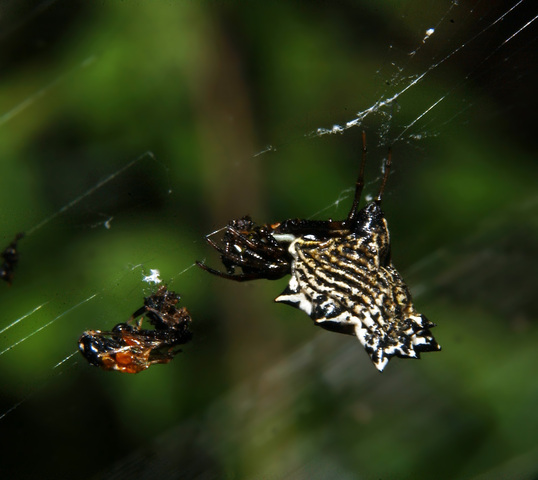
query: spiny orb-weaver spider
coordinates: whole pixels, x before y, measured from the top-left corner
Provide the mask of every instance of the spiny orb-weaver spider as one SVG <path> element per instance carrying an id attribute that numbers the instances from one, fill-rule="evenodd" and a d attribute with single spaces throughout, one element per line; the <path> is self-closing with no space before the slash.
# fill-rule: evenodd
<path id="1" fill-rule="evenodd" d="M 78 342 L 80 352 L 90 364 L 100 367 L 104 370 L 114 370 L 126 373 L 138 373 L 154 364 L 161 364 L 170 362 L 176 354 L 182 351 L 178 347 L 190 341 L 193 336 L 189 329 L 191 321 L 190 315 L 185 307 L 177 308 L 176 305 L 181 297 L 174 292 L 167 290 L 167 286 L 161 286 L 156 293 L 144 299 L 144 306 L 133 313 L 128 322 L 115 325 L 111 331 L 88 330 L 83 333 Z M 154 329 L 141 329 L 143 316 L 147 318 Z"/>
<path id="2" fill-rule="evenodd" d="M 212 274 L 235 281 L 244 281 L 256 279 L 279 279 L 290 273 L 291 278 L 287 287 L 275 300 L 299 308 L 309 315 L 316 324 L 327 330 L 345 334 L 356 335 L 379 372 L 384 369 L 391 357 L 420 358 L 420 353 L 441 350 L 429 329 L 436 326 L 415 309 L 407 286 L 391 262 L 389 229 L 380 205 L 391 167 L 391 151 L 388 156 L 380 189 L 376 198 L 359 209 L 364 183 L 364 172 L 366 153 L 366 139 L 363 131 L 363 150 L 353 203 L 346 219 L 341 221 L 291 219 L 272 224 L 256 225 L 248 216 L 232 221 L 227 225 L 220 245 L 207 236 L 207 242 L 220 253 L 226 272 L 216 270 L 201 262 L 196 262 L 200 267 Z M 242 273 L 236 273 L 235 268 L 240 268 Z"/>

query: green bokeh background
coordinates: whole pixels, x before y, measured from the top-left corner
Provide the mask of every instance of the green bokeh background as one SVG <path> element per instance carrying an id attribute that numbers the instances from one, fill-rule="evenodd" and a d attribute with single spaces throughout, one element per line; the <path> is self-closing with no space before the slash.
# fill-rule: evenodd
<path id="1" fill-rule="evenodd" d="M 195 2 L 191 1 L 3 2 L 0 20 L 0 205 L 0 237 L 6 246 L 18 231 L 30 232 L 20 243 L 21 258 L 12 287 L 1 284 L 2 329 L 42 304 L 39 310 L 0 334 L 1 478 L 181 478 L 538 479 L 538 414 L 536 295 L 538 212 L 536 149 L 536 28 L 532 25 L 504 45 L 505 40 L 533 17 L 530 0 L 525 1 L 501 22 L 493 22 L 511 6 L 505 2 L 390 1 L 386 2 Z M 361 148 L 361 128 L 366 129 L 369 149 L 366 194 L 374 195 L 379 184 L 381 164 L 392 144 L 394 168 L 383 204 L 392 233 L 394 262 L 414 291 L 417 308 L 438 325 L 433 331 L 444 351 L 425 355 L 420 362 L 395 360 L 379 375 L 356 340 L 316 329 L 302 312 L 272 302 L 287 281 L 233 284 L 191 267 L 197 258 L 218 266 L 218 256 L 205 244 L 203 236 L 248 213 L 261 224 L 288 218 L 344 218 L 349 207 Z M 130 376 L 92 369 L 78 354 L 54 367 L 75 350 L 77 338 L 84 329 L 107 329 L 127 319 L 152 290 L 141 278 L 153 268 L 181 295 L 194 320 L 195 338 L 172 363 Z M 361 127 L 318 137 L 312 132 L 354 119 L 356 114 L 401 91 L 423 72 L 425 77 L 390 105 L 365 117 Z M 424 32 L 432 26 L 437 31 L 423 44 Z"/>

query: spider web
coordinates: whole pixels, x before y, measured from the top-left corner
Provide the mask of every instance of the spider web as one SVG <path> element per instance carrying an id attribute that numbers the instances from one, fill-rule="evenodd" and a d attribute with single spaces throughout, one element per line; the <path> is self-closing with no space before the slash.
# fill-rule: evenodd
<path id="1" fill-rule="evenodd" d="M 0 428 L 7 459 L 0 471 L 11 478 L 68 476 L 110 478 L 260 478 L 412 478 L 430 478 L 434 467 L 441 478 L 530 478 L 536 474 L 536 390 L 531 369 L 536 363 L 535 283 L 538 206 L 532 130 L 535 103 L 537 14 L 530 0 L 507 2 L 410 2 L 376 7 L 298 3 L 292 6 L 107 5 L 99 8 L 56 0 L 29 5 L 6 1 L 2 13 L 2 64 L 8 73 L 1 84 L 0 128 L 3 133 L 2 232 L 5 246 L 19 230 L 28 234 L 20 242 L 21 257 L 12 286 L 2 285 Z M 288 218 L 344 218 L 352 198 L 362 129 L 366 129 L 369 148 L 366 195 L 376 193 L 388 147 L 392 146 L 394 166 L 384 203 L 393 241 L 394 261 L 411 287 L 418 308 L 439 325 L 434 332 L 444 351 L 417 362 L 394 361 L 380 377 L 355 339 L 312 329 L 306 316 L 270 302 L 284 287 L 272 282 L 232 285 L 192 268 L 195 259 L 219 262 L 204 243 L 203 236 L 248 213 L 261 223 Z M 105 329 L 130 317 L 151 289 L 154 268 L 191 312 L 195 326 L 195 338 L 173 362 L 132 377 L 91 369 L 76 352 L 76 339 L 85 328 Z M 29 464 L 18 455 L 24 443 L 26 456 L 37 459 Z"/>

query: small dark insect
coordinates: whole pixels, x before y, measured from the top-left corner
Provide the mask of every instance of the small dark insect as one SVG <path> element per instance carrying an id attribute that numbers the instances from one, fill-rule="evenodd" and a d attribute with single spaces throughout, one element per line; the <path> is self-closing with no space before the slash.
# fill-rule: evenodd
<path id="1" fill-rule="evenodd" d="M 128 322 L 118 324 L 110 331 L 89 330 L 84 332 L 78 342 L 79 350 L 90 364 L 100 367 L 104 370 L 115 370 L 126 373 L 137 373 L 148 368 L 153 364 L 166 363 L 170 362 L 176 354 L 182 351 L 178 347 L 190 341 L 193 336 L 189 329 L 191 321 L 190 315 L 185 307 L 177 308 L 176 306 L 180 298 L 176 293 L 167 290 L 166 286 L 161 286 L 156 293 L 144 299 L 144 306 L 133 313 Z M 155 329 L 150 330 L 141 328 L 144 315 Z"/>
<path id="2" fill-rule="evenodd" d="M 10 285 L 11 285 L 15 268 L 18 262 L 19 258 L 19 254 L 17 250 L 17 246 L 18 242 L 24 235 L 24 233 L 18 233 L 15 237 L 13 241 L 5 248 L 1 255 L 4 261 L 0 267 L 0 278 L 6 281 Z"/>
<path id="3" fill-rule="evenodd" d="M 287 287 L 274 301 L 288 304 L 306 312 L 317 325 L 334 332 L 356 335 L 378 370 L 382 371 L 391 357 L 420 358 L 420 353 L 441 350 L 429 329 L 436 325 L 415 310 L 410 293 L 402 278 L 391 263 L 388 225 L 380 205 L 391 166 L 390 150 L 382 183 L 377 197 L 359 210 L 364 181 L 364 169 L 366 154 L 366 140 L 363 132 L 363 153 L 352 208 L 344 221 L 320 221 L 292 219 L 277 223 L 258 226 L 248 216 L 231 222 L 226 226 L 221 245 L 208 238 L 207 242 L 220 253 L 226 272 L 215 270 L 200 262 L 196 262 L 204 270 L 221 277 L 237 281 L 257 279 L 279 279 L 290 273 L 291 278 Z M 236 268 L 242 271 L 236 274 Z"/>

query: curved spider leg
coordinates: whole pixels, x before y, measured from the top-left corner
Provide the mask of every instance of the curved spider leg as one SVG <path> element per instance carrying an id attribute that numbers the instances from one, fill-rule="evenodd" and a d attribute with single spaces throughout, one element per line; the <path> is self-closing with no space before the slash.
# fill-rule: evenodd
<path id="1" fill-rule="evenodd" d="M 206 238 L 206 242 L 221 254 L 227 255 L 226 254 L 228 253 L 214 241 L 211 238 L 207 237 Z"/>
<path id="2" fill-rule="evenodd" d="M 207 243 L 214 248 L 217 252 L 226 257 L 231 259 L 237 266 L 241 266 L 241 263 L 244 263 L 244 260 L 238 255 L 234 252 L 231 252 L 227 251 L 220 246 L 215 242 L 209 238 L 206 238 Z M 243 236 L 238 238 L 243 239 Z M 258 257 L 261 261 L 261 257 L 258 256 Z"/>
<path id="3" fill-rule="evenodd" d="M 287 266 L 289 262 L 280 259 L 272 260 L 265 259 L 255 252 L 249 251 L 247 253 L 248 257 L 244 258 L 240 256 L 229 254 L 227 259 L 232 261 L 234 266 L 244 269 L 261 269 L 271 271 L 275 269 L 280 269 Z M 270 278 L 265 276 L 259 278 Z"/>
<path id="4" fill-rule="evenodd" d="M 245 260 L 235 253 L 233 252 L 229 252 L 224 249 L 210 239 L 206 239 L 209 244 L 219 253 L 224 257 L 230 260 L 233 265 L 241 268 L 243 264 L 248 264 Z"/>
<path id="5" fill-rule="evenodd" d="M 247 259 L 233 252 L 228 252 L 210 239 L 206 238 L 206 241 L 225 258 L 230 261 L 233 266 L 241 268 L 245 267 L 248 268 L 259 268 L 261 269 L 267 267 L 267 261 L 262 256 L 251 250 L 248 251 L 249 258 Z M 277 259 L 278 264 L 276 265 L 277 269 L 280 266 L 285 266 L 287 262 L 280 261 Z M 258 278 L 266 278 L 263 276 L 258 276 L 249 277 L 253 279 Z M 265 251 L 270 249 L 264 247 L 264 252 Z M 245 238 L 241 236 L 239 239 L 243 240 Z"/>
<path id="6" fill-rule="evenodd" d="M 273 245 L 269 244 L 261 243 L 257 243 L 248 238 L 246 238 L 244 234 L 237 230 L 233 227 L 228 227 L 227 231 L 231 233 L 234 238 L 242 243 L 252 251 L 249 253 L 262 260 L 264 259 L 254 251 L 256 250 L 260 250 L 264 252 L 275 249 L 278 249 L 279 252 L 284 252 L 288 249 L 281 246 L 275 241 Z"/>
<path id="7" fill-rule="evenodd" d="M 233 237 L 237 244 L 240 244 L 245 247 L 248 251 L 239 253 L 245 253 L 258 260 L 262 262 L 265 262 L 264 258 L 255 251 L 258 250 L 265 252 L 272 249 L 277 248 L 281 249 L 282 248 L 275 245 L 270 245 L 262 243 L 264 242 L 257 243 L 244 236 L 246 235 L 237 230 L 233 227 L 228 227 L 227 232 Z M 226 255 L 235 255 L 235 252 L 227 252 Z"/>
<path id="8" fill-rule="evenodd" d="M 240 282 L 245 281 L 253 280 L 262 278 L 266 278 L 265 277 L 255 273 L 244 274 L 231 274 L 219 271 L 210 267 L 204 263 L 200 261 L 196 261 L 197 266 L 201 268 L 209 273 L 223 278 Z"/>
<path id="9" fill-rule="evenodd" d="M 266 246 L 262 243 L 256 243 L 251 240 L 244 235 L 246 234 L 237 230 L 233 227 L 229 226 L 226 230 L 226 233 L 230 234 L 235 240 L 241 243 L 249 249 L 254 250 L 260 247 L 262 248 Z"/>
<path id="10" fill-rule="evenodd" d="M 271 238 L 272 244 L 262 242 L 258 243 L 248 238 L 246 238 L 244 234 L 232 227 L 229 227 L 228 230 L 236 240 L 248 248 L 248 254 L 266 264 L 266 259 L 260 254 L 256 252 L 258 251 L 263 253 L 270 252 L 274 255 L 274 251 L 277 250 L 279 254 L 285 254 L 289 248 L 281 246 L 274 238 L 270 237 L 268 232 L 267 234 L 268 238 Z M 276 257 L 274 264 L 275 263 L 283 265 L 289 262 Z M 279 226 L 280 224 L 274 224 Z"/>
<path id="11" fill-rule="evenodd" d="M 384 167 L 384 174 L 382 182 L 376 201 L 378 204 L 381 203 L 382 198 L 384 191 L 390 172 L 392 164 L 392 151 L 390 147 L 389 146 L 388 157 L 387 155 L 387 160 Z"/>
<path id="12" fill-rule="evenodd" d="M 226 250 L 209 238 L 206 238 L 207 243 L 214 248 L 217 252 L 221 254 L 221 256 L 231 260 L 230 261 L 236 266 L 241 267 L 241 264 L 246 262 L 239 255 L 234 252 L 230 252 Z"/>

